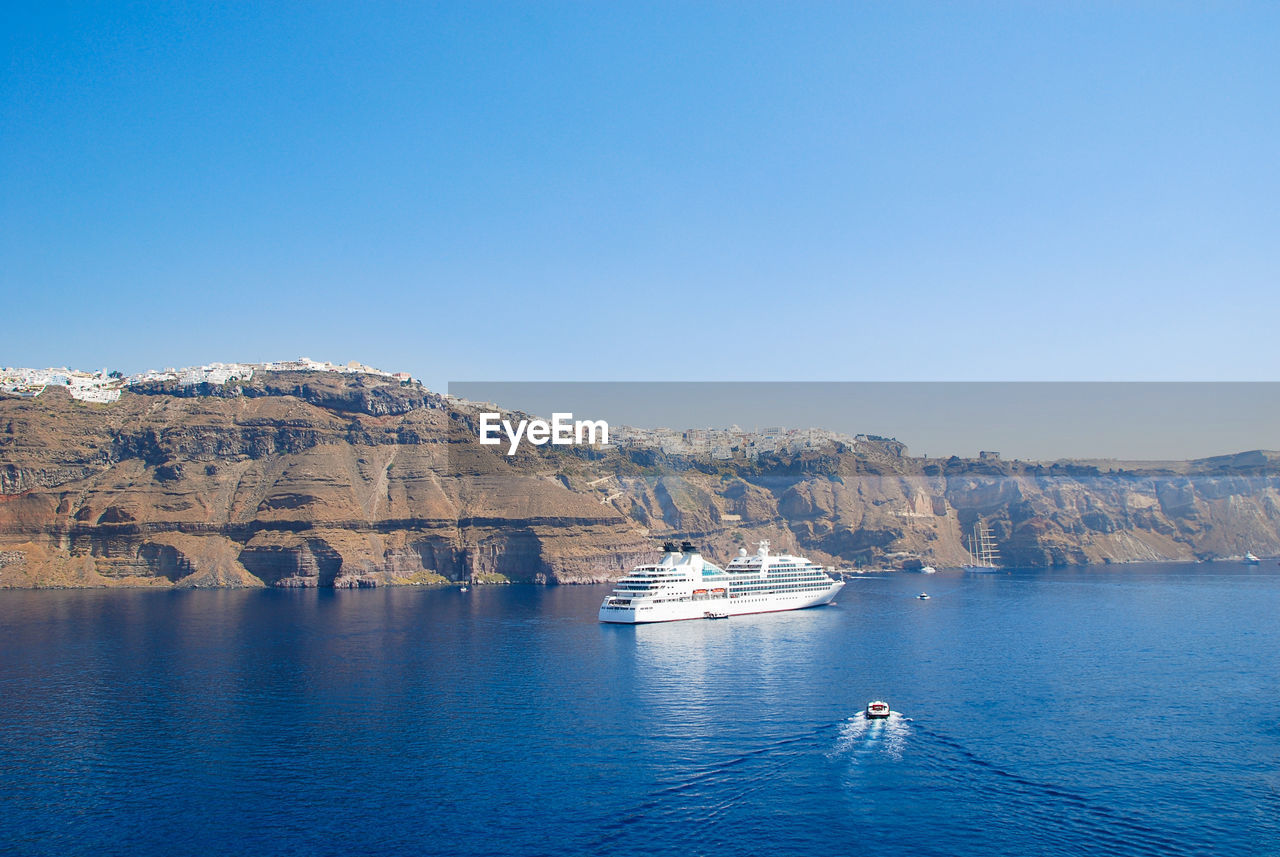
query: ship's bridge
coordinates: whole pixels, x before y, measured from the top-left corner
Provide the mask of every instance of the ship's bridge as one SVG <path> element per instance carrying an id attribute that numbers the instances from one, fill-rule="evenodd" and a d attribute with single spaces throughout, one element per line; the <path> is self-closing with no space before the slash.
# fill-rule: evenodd
<path id="1" fill-rule="evenodd" d="M 678 550 L 673 544 L 668 544 L 662 560 L 656 564 L 640 566 L 616 583 L 610 603 L 629 603 L 633 600 L 656 601 L 701 600 L 706 597 L 726 597 L 729 576 L 726 571 L 703 558 L 700 552 L 686 541 Z"/>

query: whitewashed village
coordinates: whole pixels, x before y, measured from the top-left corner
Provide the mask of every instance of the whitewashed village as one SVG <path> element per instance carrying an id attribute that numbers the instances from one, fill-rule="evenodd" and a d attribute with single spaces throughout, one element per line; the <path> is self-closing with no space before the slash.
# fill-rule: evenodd
<path id="1" fill-rule="evenodd" d="M 379 376 L 402 382 L 414 380 L 408 372 L 389 372 L 354 361 L 339 364 L 299 356 L 296 360 L 258 363 L 218 362 L 198 366 L 147 371 L 130 375 L 104 369 L 89 371 L 65 368 L 0 368 L 0 394 L 33 399 L 51 387 L 64 387 L 73 399 L 88 403 L 109 404 L 118 401 L 123 391 L 134 385 L 173 382 L 186 386 L 250 381 L 258 371 L 308 371 Z M 870 435 L 849 435 L 819 428 L 790 428 L 778 426 L 746 430 L 739 427 L 678 429 L 664 428 L 640 428 L 620 425 L 615 427 L 611 441 L 618 446 L 660 449 L 664 454 L 717 459 L 752 458 L 771 453 L 788 453 L 840 443 L 864 450 L 870 446 L 898 455 L 906 454 L 906 448 L 896 440 Z M 478 405 L 446 394 L 445 398 L 464 407 Z"/>
<path id="2" fill-rule="evenodd" d="M 104 369 L 93 372 L 63 368 L 30 369 L 26 368 L 0 368 L 0 394 L 22 397 L 36 397 L 52 386 L 65 387 L 72 398 L 83 402 L 110 403 L 118 400 L 123 390 L 133 385 L 173 381 L 188 387 L 203 384 L 221 385 L 233 381 L 250 381 L 256 371 L 313 371 L 377 375 L 401 381 L 412 380 L 408 372 L 389 373 L 354 361 L 344 364 L 338 364 L 301 357 L 296 360 L 260 363 L 212 363 L 207 365 L 177 369 L 150 370 L 130 376 Z"/>
<path id="3" fill-rule="evenodd" d="M 725 461 L 737 458 L 753 459 L 763 454 L 778 453 L 794 453 L 806 449 L 822 448 L 837 443 L 863 451 L 871 447 L 897 455 L 906 455 L 906 447 L 894 439 L 865 434 L 851 435 L 820 428 L 790 428 L 778 426 L 747 430 L 734 425 L 727 428 L 699 428 L 679 430 L 667 428 L 652 429 L 618 426 L 612 438 L 617 445 L 659 449 L 666 455 L 701 457 Z"/>

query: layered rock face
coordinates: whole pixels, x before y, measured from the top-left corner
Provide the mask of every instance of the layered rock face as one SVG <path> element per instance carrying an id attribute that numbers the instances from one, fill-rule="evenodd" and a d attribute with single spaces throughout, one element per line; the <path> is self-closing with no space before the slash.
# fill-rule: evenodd
<path id="1" fill-rule="evenodd" d="M 257 388 L 156 389 L 127 393 L 111 405 L 86 405 L 53 388 L 34 400 L 0 399 L 0 586 L 88 586 L 114 583 L 198 586 L 346 586 L 463 581 L 603 579 L 640 561 L 652 546 L 633 521 L 551 477 L 517 471 L 458 474 L 447 465 L 448 415 L 443 399 L 415 385 L 406 387 L 371 376 L 333 376 L 322 373 L 265 373 Z"/>
<path id="2" fill-rule="evenodd" d="M 365 586 L 396 583 L 597 581 L 616 577 L 653 554 L 658 539 L 692 537 L 720 562 L 763 537 L 831 564 L 966 564 L 965 536 L 979 519 L 993 532 L 1006 564 L 1031 566 L 1280 553 L 1280 459 L 1266 452 L 1177 464 L 1094 467 L 907 458 L 898 444 L 866 444 L 735 462 L 667 458 L 652 450 L 525 451 L 514 458 L 476 453 L 472 415 L 420 387 L 375 376 L 263 372 L 247 385 L 136 388 L 109 405 L 74 401 L 59 388 L 32 399 L 0 399 L 0 586 Z"/>

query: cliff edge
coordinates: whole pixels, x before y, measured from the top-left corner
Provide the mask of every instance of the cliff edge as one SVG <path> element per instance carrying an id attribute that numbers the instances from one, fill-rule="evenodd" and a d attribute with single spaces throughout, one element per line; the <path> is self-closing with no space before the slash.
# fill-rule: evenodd
<path id="1" fill-rule="evenodd" d="M 657 539 L 693 537 L 721 560 L 762 537 L 832 564 L 957 566 L 970 561 L 965 538 L 979 520 L 992 532 L 1007 565 L 1038 566 L 1280 553 L 1280 456 L 1265 451 L 1173 464 L 911 459 L 896 442 L 843 444 L 743 459 L 713 460 L 630 447 L 532 453 L 470 461 L 462 448 L 474 412 L 411 381 L 370 374 L 264 370 L 248 380 L 183 385 L 171 380 L 131 386 L 112 402 L 83 402 L 54 387 L 33 398 L 0 397 L 0 587 L 143 585 L 174 586 L 359 586 L 470 581 L 586 582 L 613 578 L 651 555 Z"/>

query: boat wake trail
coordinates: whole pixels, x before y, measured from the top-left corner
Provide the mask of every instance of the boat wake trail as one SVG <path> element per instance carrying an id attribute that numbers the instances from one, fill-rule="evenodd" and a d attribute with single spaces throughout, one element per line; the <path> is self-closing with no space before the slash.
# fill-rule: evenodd
<path id="1" fill-rule="evenodd" d="M 1000 823 L 1038 831 L 1050 840 L 1060 834 L 1070 842 L 1085 837 L 1102 848 L 1110 847 L 1118 853 L 1152 855 L 1203 854 L 1208 843 L 1194 843 L 1194 833 L 1180 831 L 1176 834 L 1159 829 L 1141 817 L 1113 809 L 1092 798 L 1066 787 L 1007 769 L 973 752 L 960 741 L 927 724 L 914 724 L 915 743 L 941 777 L 939 784 L 951 781 L 971 790 L 978 778 L 987 780 L 982 792 L 1000 805 Z"/>
<path id="2" fill-rule="evenodd" d="M 834 748 L 826 755 L 830 759 L 848 758 L 855 762 L 875 754 L 886 756 L 896 761 L 901 761 L 910 729 L 911 720 L 898 712 L 892 712 L 888 718 L 871 720 L 860 714 L 849 718 L 838 726 L 838 735 Z"/>
<path id="3" fill-rule="evenodd" d="M 634 838 L 642 831 L 651 831 L 641 836 L 652 842 L 661 842 L 673 852 L 682 854 L 706 848 L 708 826 L 731 822 L 734 815 L 753 805 L 768 805 L 758 793 L 775 789 L 797 759 L 808 758 L 832 725 L 827 723 L 765 743 L 739 753 L 720 757 L 686 768 L 670 780 L 656 782 L 646 796 L 625 812 L 613 816 L 596 827 L 596 836 L 584 853 L 598 853 Z M 689 831 L 692 839 L 685 841 L 674 831 Z M 667 853 L 655 847 L 648 850 L 653 854 Z"/>

